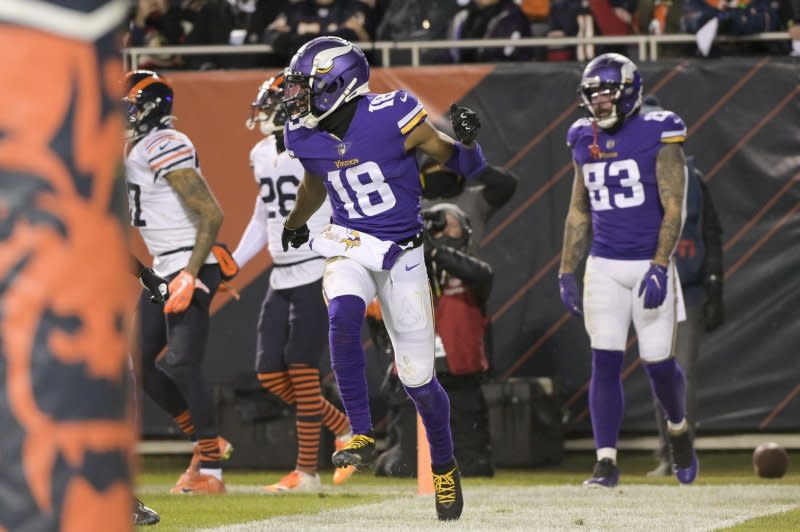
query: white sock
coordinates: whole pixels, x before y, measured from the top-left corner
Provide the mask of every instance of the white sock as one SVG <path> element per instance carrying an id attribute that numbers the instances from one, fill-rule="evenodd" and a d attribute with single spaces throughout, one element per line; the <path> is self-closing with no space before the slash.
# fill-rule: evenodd
<path id="1" fill-rule="evenodd" d="M 610 458 L 615 465 L 617 461 L 617 448 L 605 447 L 603 448 L 597 449 L 596 454 L 598 462 L 599 461 L 606 458 Z"/>
<path id="2" fill-rule="evenodd" d="M 337 436 L 336 439 L 345 443 L 349 441 L 353 436 L 352 432 L 348 431 L 347 433 Z"/>
<path id="3" fill-rule="evenodd" d="M 800 40 L 793 40 L 792 43 L 792 51 L 791 55 L 796 56 L 800 56 Z"/>
<path id="4" fill-rule="evenodd" d="M 199 473 L 203 475 L 209 475 L 214 477 L 218 479 L 218 480 L 222 480 L 222 468 L 201 468 L 199 469 Z"/>
<path id="5" fill-rule="evenodd" d="M 672 435 L 677 435 L 682 433 L 688 430 L 688 423 L 685 417 L 682 421 L 676 424 L 671 422 L 668 419 L 667 424 L 668 432 Z"/>

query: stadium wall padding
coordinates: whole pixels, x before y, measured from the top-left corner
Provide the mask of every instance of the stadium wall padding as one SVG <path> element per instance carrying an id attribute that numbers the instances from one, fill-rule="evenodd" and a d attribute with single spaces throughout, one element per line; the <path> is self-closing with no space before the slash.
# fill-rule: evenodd
<path id="1" fill-rule="evenodd" d="M 800 148 L 800 90 L 796 60 L 772 58 L 668 61 L 639 65 L 645 80 L 645 94 L 656 94 L 664 107 L 681 115 L 690 129 L 685 148 L 705 175 L 724 229 L 726 322 L 720 329 L 704 337 L 697 369 L 699 432 L 792 431 L 800 427 L 800 364 L 796 363 L 800 332 L 797 307 L 800 302 Z M 406 87 L 427 106 L 433 122 L 447 130 L 443 115 L 453 100 L 477 110 L 484 125 L 479 138 L 489 162 L 511 169 L 521 180 L 515 196 L 494 218 L 480 245 L 481 254 L 496 270 L 495 284 L 489 306 L 493 327 L 495 372 L 498 378 L 517 376 L 556 376 L 560 381 L 567 418 L 575 431 L 589 431 L 586 396 L 590 367 L 589 343 L 581 320 L 569 317 L 558 296 L 557 271 L 573 171 L 564 135 L 572 122 L 579 117 L 576 88 L 583 66 L 573 63 L 522 64 L 374 69 L 370 85 L 377 93 Z M 250 102 L 269 71 L 227 71 L 171 74 L 176 93 L 176 127 L 187 133 L 197 146 L 203 171 L 226 212 L 221 238 L 234 247 L 249 219 L 257 190 L 248 165 L 248 152 L 260 136 L 244 128 Z M 247 266 L 235 283 L 243 292 L 238 303 L 218 295 L 205 367 L 212 382 L 225 383 L 253 367 L 256 322 L 267 279 L 267 254 Z M 625 357 L 626 414 L 623 432 L 653 431 L 654 423 L 649 384 L 638 362 L 634 340 Z M 376 377 L 380 383 L 380 363 L 373 360 Z"/>

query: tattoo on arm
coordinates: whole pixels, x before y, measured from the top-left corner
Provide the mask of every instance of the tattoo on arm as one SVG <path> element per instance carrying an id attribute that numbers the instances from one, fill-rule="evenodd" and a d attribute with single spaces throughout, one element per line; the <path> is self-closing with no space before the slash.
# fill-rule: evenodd
<path id="1" fill-rule="evenodd" d="M 197 235 L 193 251 L 188 264 L 184 269 L 196 277 L 216 242 L 217 235 L 223 220 L 223 213 L 216 199 L 203 178 L 196 170 L 189 168 L 184 168 L 167 173 L 164 178 L 177 193 L 183 202 L 197 217 Z"/>
<path id="2" fill-rule="evenodd" d="M 682 232 L 683 218 L 683 207 L 685 191 L 685 157 L 680 144 L 667 144 L 660 149 L 656 161 L 656 176 L 660 201 L 664 211 L 664 215 L 659 232 L 657 249 L 653 261 L 658 264 L 664 265 L 668 263 Z"/>
<path id="3" fill-rule="evenodd" d="M 321 178 L 307 172 L 306 173 L 298 188 L 296 201 L 294 207 L 287 217 L 285 223 L 286 227 L 293 229 L 297 229 L 307 222 L 310 217 L 318 210 L 327 197 L 327 191 Z"/>
<path id="4" fill-rule="evenodd" d="M 575 170 L 572 195 L 565 225 L 562 255 L 559 273 L 574 272 L 579 262 L 585 255 L 588 249 L 592 234 L 590 209 L 588 193 L 585 187 L 583 174 L 579 166 L 573 162 Z"/>

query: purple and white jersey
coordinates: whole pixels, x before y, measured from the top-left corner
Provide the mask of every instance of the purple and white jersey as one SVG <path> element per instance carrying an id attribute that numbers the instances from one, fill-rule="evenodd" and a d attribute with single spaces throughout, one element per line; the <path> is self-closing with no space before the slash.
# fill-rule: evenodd
<path id="1" fill-rule="evenodd" d="M 593 159 L 590 148 L 594 140 L 594 132 L 591 122 L 585 118 L 577 120 L 570 128 L 567 135 L 567 144 L 572 150 L 573 159 L 582 171 L 591 206 L 593 233 L 591 255 L 604 258 L 630 260 L 652 259 L 657 248 L 658 236 L 663 216 L 656 178 L 656 158 L 661 147 L 666 143 L 684 142 L 686 135 L 686 126 L 680 117 L 668 110 L 636 115 L 627 119 L 614 134 L 597 127 L 597 144 L 600 149 L 599 157 Z"/>
<path id="2" fill-rule="evenodd" d="M 344 138 L 340 139 L 328 132 L 316 128 L 310 129 L 292 121 L 285 125 L 285 139 L 287 151 L 300 160 L 306 171 L 323 179 L 333 210 L 333 222 L 339 225 L 369 234 L 383 240 L 398 241 L 412 237 L 422 230 L 422 222 L 420 216 L 422 188 L 415 153 L 405 151 L 404 143 L 407 135 L 426 119 L 427 113 L 415 97 L 402 90 L 381 94 L 369 93 L 358 100 L 355 114 Z"/>

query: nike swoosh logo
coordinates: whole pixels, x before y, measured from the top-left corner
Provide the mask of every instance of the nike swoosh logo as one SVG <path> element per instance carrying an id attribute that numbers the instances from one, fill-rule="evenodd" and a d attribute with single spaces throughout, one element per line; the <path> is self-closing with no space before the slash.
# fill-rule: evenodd
<path id="1" fill-rule="evenodd" d="M 400 99 L 403 103 L 404 102 L 407 100 L 407 93 L 403 93 L 404 94 L 401 94 Z"/>
<path id="2" fill-rule="evenodd" d="M 406 271 L 410 271 L 419 266 L 419 263 L 417 263 L 411 266 L 406 265 L 405 268 Z"/>
<path id="3" fill-rule="evenodd" d="M 162 151 L 167 147 L 169 143 L 168 142 L 160 146 L 159 147 L 158 149 L 161 151 Z"/>

